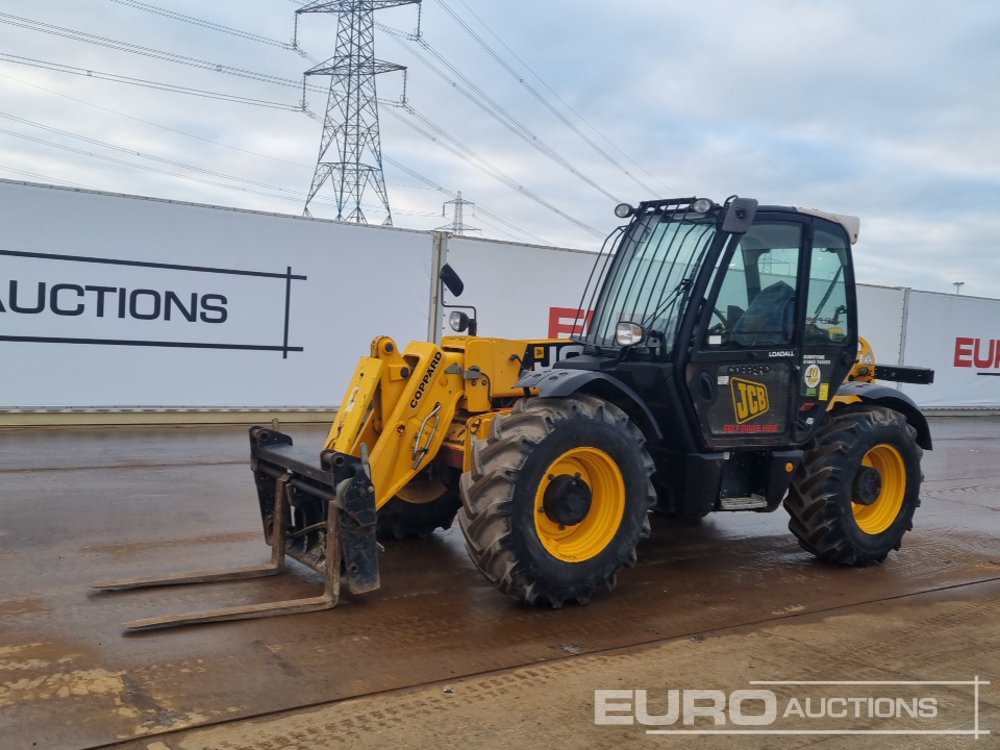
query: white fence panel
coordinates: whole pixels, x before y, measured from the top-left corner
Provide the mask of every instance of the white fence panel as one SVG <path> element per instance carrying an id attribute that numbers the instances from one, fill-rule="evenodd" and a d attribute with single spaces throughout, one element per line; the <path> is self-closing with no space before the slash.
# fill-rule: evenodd
<path id="1" fill-rule="evenodd" d="M 432 298 L 433 234 L 65 189 L 0 179 L 0 408 L 147 407 L 327 407 L 337 405 L 355 364 L 376 334 L 390 334 L 401 344 L 426 337 Z M 1000 406 L 1000 301 L 861 285 L 858 289 L 860 331 L 872 342 L 878 361 L 932 367 L 937 371 L 935 385 L 903 387 L 921 406 Z M 466 293 L 454 302 L 478 307 L 481 335 L 519 338 L 568 337 L 586 314 L 578 309 L 596 254 L 452 236 L 445 257 L 465 280 Z"/>
<path id="2" fill-rule="evenodd" d="M 403 339 L 425 337 L 431 286 L 431 238 L 428 234 L 0 181 L 0 351 L 5 366 L 0 373 L 0 408 L 65 407 L 210 407 L 332 406 L 340 400 L 358 357 L 367 353 L 372 336 L 388 332 Z"/>
<path id="3" fill-rule="evenodd" d="M 934 368 L 936 381 L 930 386 L 906 385 L 903 390 L 923 406 L 994 407 L 1000 405 L 1000 300 L 957 296 L 950 294 L 910 291 L 906 327 L 905 364 Z"/>
<path id="4" fill-rule="evenodd" d="M 465 283 L 465 291 L 462 297 L 456 300 L 446 293 L 446 302 L 474 305 L 479 312 L 479 335 L 514 338 L 567 337 L 572 330 L 586 283 L 597 255 L 581 251 L 506 243 L 452 236 L 448 241 L 448 262 L 459 274 Z"/>
<path id="5" fill-rule="evenodd" d="M 906 290 L 901 288 L 895 288 L 858 284 L 857 289 L 859 333 L 868 340 L 872 347 L 877 361 L 887 364 L 901 364 L 902 324 Z"/>

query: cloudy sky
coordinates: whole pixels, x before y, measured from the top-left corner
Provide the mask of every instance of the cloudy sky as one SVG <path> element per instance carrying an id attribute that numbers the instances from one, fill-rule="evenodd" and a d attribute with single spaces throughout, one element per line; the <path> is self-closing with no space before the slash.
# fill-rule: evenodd
<path id="1" fill-rule="evenodd" d="M 856 261 L 861 282 L 952 292 L 960 280 L 963 294 L 1000 297 L 1000 9 L 996 0 L 963 0 L 948 4 L 918 0 L 758 0 L 754 2 L 646 0 L 618 3 L 593 0 L 423 0 L 421 46 L 404 37 L 417 23 L 417 5 L 379 11 L 376 41 L 377 57 L 409 66 L 406 95 L 410 110 L 382 105 L 381 124 L 386 177 L 395 226 L 429 230 L 447 223 L 441 207 L 457 191 L 478 205 L 464 219 L 488 237 L 593 249 L 616 222 L 610 211 L 616 201 L 699 194 L 721 200 L 734 193 L 773 203 L 812 206 L 863 217 Z M 299 52 L 290 48 L 297 0 L 6 0 L 0 10 L 0 177 L 296 214 L 301 213 L 317 154 L 322 123 L 299 110 L 302 71 L 334 52 L 337 20 L 326 13 L 299 16 Z M 378 95 L 388 103 L 403 96 L 403 76 L 396 73 L 378 77 Z M 334 218 L 331 189 L 323 190 L 312 207 L 313 215 Z M 321 118 L 327 102 L 323 90 L 306 90 L 307 109 Z M 384 218 L 374 194 L 367 195 L 365 209 L 372 224 Z M 330 79 L 310 78 L 310 86 L 325 87 Z"/>

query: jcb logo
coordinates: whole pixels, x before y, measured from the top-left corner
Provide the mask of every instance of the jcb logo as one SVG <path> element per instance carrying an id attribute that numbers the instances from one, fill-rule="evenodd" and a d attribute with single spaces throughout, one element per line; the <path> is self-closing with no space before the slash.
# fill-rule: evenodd
<path id="1" fill-rule="evenodd" d="M 739 378 L 732 378 L 730 382 L 732 393 L 736 420 L 738 424 L 742 424 L 762 415 L 768 411 L 769 405 L 768 392 L 766 386 L 760 383 Z"/>

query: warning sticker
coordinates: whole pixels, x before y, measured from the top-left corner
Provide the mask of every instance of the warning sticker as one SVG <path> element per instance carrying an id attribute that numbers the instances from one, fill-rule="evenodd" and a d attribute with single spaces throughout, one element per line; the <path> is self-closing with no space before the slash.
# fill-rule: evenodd
<path id="1" fill-rule="evenodd" d="M 802 357 L 804 362 L 820 365 L 830 365 L 831 363 L 829 359 L 825 355 L 819 354 L 806 354 Z"/>
<path id="2" fill-rule="evenodd" d="M 821 379 L 821 372 L 820 367 L 814 363 L 813 364 L 809 364 L 804 373 L 804 381 L 807 388 L 816 388 Z"/>
<path id="3" fill-rule="evenodd" d="M 828 400 L 829 394 L 829 383 L 822 383 L 819 387 L 819 395 L 818 397 L 820 401 L 824 401 Z"/>

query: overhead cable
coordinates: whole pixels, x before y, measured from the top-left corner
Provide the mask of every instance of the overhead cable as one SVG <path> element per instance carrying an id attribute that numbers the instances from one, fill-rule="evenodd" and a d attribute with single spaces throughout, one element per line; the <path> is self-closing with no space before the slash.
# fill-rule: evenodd
<path id="1" fill-rule="evenodd" d="M 533 86 L 479 35 L 443 0 L 437 0 L 438 4 L 452 19 L 462 29 L 491 57 L 523 87 L 534 98 L 553 114 L 561 123 L 568 127 L 610 163 L 633 180 L 650 195 L 656 195 L 655 191 L 640 180 L 617 160 L 579 128 L 552 104 L 549 99 Z M 480 18 L 473 13 L 465 3 L 459 0 L 494 36 L 499 39 Z M 550 91 L 558 97 L 552 89 L 542 82 Z M 572 111 L 582 120 L 580 115 L 566 105 Z M 596 131 L 591 125 L 591 129 Z M 531 71 L 540 80 L 538 76 Z"/>
<path id="2" fill-rule="evenodd" d="M 188 87 L 156 81 L 125 76 L 48 61 L 8 54 L 0 52 L 0 60 L 11 63 L 118 83 L 143 87 L 151 89 L 267 108 L 279 109 L 289 111 L 303 111 L 303 105 L 293 105 Z"/>
<path id="3" fill-rule="evenodd" d="M 597 237 L 603 237 L 604 233 L 566 213 L 492 165 L 466 146 L 455 139 L 443 129 L 418 112 L 407 104 L 403 109 L 420 123 L 420 124 L 398 114 L 394 108 L 387 108 L 386 112 L 404 124 L 433 141 L 438 143 L 451 152 L 512 189 L 522 194 L 583 230 Z"/>
<path id="4" fill-rule="evenodd" d="M 615 204 L 623 201 L 582 172 L 529 128 L 521 122 L 433 48 L 425 39 L 411 40 L 410 36 L 376 21 L 375 27 L 389 34 L 397 43 L 406 47 L 415 57 L 454 89 L 530 146 L 568 171 L 573 175 L 608 198 Z M 462 86 L 418 51 L 418 47 L 431 55 L 463 82 L 467 88 Z"/>

